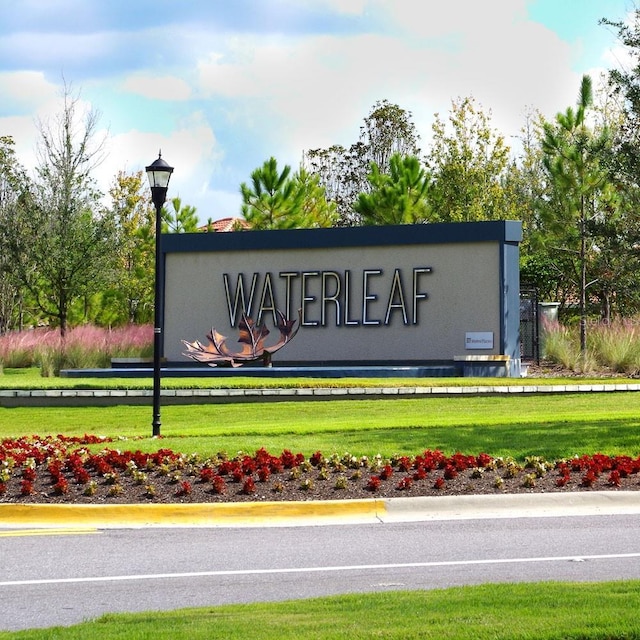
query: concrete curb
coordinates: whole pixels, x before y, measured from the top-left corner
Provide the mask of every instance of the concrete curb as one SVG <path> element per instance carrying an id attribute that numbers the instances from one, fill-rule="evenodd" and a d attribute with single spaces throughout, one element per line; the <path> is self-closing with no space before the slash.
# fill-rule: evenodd
<path id="1" fill-rule="evenodd" d="M 385 512 L 384 500 L 369 499 L 365 500 L 290 502 L 205 503 L 185 504 L 181 503 L 161 504 L 66 505 L 62 504 L 0 504 L 0 527 L 20 527 L 25 526 L 49 528 L 71 527 L 122 528 L 134 528 L 151 526 L 164 527 L 203 527 L 276 526 L 314 524 L 331 524 L 349 522 L 376 522 Z"/>
<path id="2" fill-rule="evenodd" d="M 0 504 L 0 528 L 30 527 L 50 529 L 71 528 L 137 528 L 153 526 L 158 527 L 249 527 L 384 523 L 462 519 L 472 519 L 640 514 L 640 491 L 576 492 L 485 495 L 293 502 L 238 503 L 73 505 L 55 504 Z"/>
<path id="3" fill-rule="evenodd" d="M 397 522 L 434 520 L 505 518 L 574 516 L 597 515 L 640 514 L 640 491 L 577 491 L 571 492 L 513 494 L 428 497 L 390 499 L 386 503 L 385 522 Z"/>

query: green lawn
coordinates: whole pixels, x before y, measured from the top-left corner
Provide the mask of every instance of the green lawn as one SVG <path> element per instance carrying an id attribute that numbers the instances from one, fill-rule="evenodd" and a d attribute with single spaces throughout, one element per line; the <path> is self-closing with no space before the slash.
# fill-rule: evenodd
<path id="1" fill-rule="evenodd" d="M 640 455 L 640 392 L 609 393 L 523 396 L 498 396 L 286 402 L 167 406 L 162 408 L 162 440 L 151 439 L 151 407 L 137 406 L 58 408 L 0 408 L 0 438 L 31 434 L 55 434 L 80 435 L 86 433 L 139 439 L 126 446 L 148 451 L 164 447 L 187 453 L 196 452 L 206 455 L 220 451 L 234 453 L 241 450 L 252 453 L 262 446 L 275 453 L 287 448 L 308 455 L 319 449 L 325 454 L 349 452 L 356 455 L 416 454 L 427 448 L 438 448 L 449 454 L 458 451 L 469 454 L 483 452 L 496 456 L 511 456 L 519 460 L 532 454 L 554 459 L 580 454 L 596 453 Z"/>
<path id="2" fill-rule="evenodd" d="M 407 640 L 435 638 L 439 640 L 552 640 L 560 639 L 591 640 L 638 640 L 640 636 L 640 581 L 593 583 L 494 584 L 442 590 L 361 594 L 296 601 L 215 607 L 131 615 L 108 615 L 96 620 L 71 627 L 0 634 L 0 639 L 41 640 L 84 640 L 88 638 L 108 638 L 112 640 L 156 640 L 161 637 L 176 640 L 315 640 L 369 640 L 377 638 L 388 640 Z"/>

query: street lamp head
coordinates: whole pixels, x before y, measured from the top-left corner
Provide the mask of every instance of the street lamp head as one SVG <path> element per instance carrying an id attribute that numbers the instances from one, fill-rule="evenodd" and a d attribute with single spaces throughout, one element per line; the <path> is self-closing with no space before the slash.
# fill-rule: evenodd
<path id="1" fill-rule="evenodd" d="M 155 206 L 160 207 L 164 204 L 168 186 L 171 175 L 174 169 L 161 157 L 161 152 L 159 152 L 159 157 L 150 165 L 146 167 L 146 171 L 149 183 L 152 193 L 152 198 Z"/>

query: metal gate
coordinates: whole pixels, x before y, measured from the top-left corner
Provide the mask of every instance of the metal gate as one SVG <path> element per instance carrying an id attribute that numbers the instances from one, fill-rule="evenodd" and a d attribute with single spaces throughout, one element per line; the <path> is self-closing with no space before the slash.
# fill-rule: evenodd
<path id="1" fill-rule="evenodd" d="M 540 355 L 539 332 L 538 294 L 535 288 L 526 287 L 521 287 L 520 294 L 520 345 L 521 359 L 524 361 L 529 360 L 539 364 Z"/>

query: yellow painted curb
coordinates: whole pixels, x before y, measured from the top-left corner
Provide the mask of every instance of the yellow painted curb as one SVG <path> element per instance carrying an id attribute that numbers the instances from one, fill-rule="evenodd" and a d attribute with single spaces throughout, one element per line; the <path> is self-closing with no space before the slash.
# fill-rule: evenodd
<path id="1" fill-rule="evenodd" d="M 320 522 L 346 520 L 374 520 L 384 517 L 386 510 L 385 500 L 359 500 L 291 502 L 238 503 L 152 504 L 73 505 L 61 504 L 0 504 L 0 525 L 8 526 L 71 527 L 89 527 L 106 528 L 152 526 L 213 526 L 258 525 L 263 526 L 294 523 L 303 519 L 313 519 Z"/>

